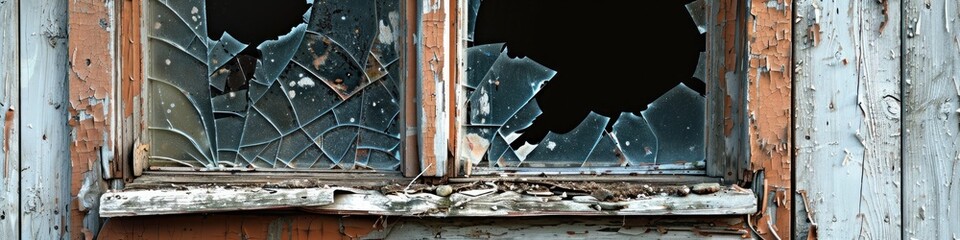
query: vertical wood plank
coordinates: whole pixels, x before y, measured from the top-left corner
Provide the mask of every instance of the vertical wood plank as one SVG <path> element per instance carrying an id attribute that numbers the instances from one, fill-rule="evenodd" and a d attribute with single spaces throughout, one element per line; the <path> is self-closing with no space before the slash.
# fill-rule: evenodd
<path id="1" fill-rule="evenodd" d="M 764 176 L 762 184 L 760 218 L 754 218 L 754 225 L 762 236 L 768 239 L 789 238 L 791 232 L 791 217 L 792 193 L 791 189 L 792 127 L 792 55 L 792 0 L 749 0 L 749 14 L 746 25 L 747 53 L 747 111 L 749 118 L 748 134 L 749 138 L 751 169 L 758 173 L 762 171 Z"/>
<path id="2" fill-rule="evenodd" d="M 706 112 L 707 116 L 706 137 L 707 175 L 721 177 L 731 182 L 738 182 L 742 177 L 743 172 L 747 167 L 748 147 L 745 141 L 747 129 L 745 110 L 745 96 L 742 90 L 746 88 L 744 81 L 744 73 L 741 64 L 743 56 L 743 38 L 742 33 L 745 21 L 737 15 L 742 14 L 744 6 L 739 0 L 723 0 L 721 1 L 706 1 L 707 6 L 706 59 L 705 71 L 707 90 L 707 99 Z"/>
<path id="3" fill-rule="evenodd" d="M 400 119 L 404 134 L 401 144 L 403 148 L 403 174 L 407 177 L 415 177 L 420 171 L 418 128 L 418 121 L 417 88 L 419 81 L 416 80 L 419 74 L 417 48 L 417 34 L 419 26 L 418 19 L 419 14 L 417 0 L 405 0 L 403 6 L 405 17 L 404 39 L 403 43 L 406 47 L 405 51 L 400 52 L 402 59 L 405 59 L 405 64 L 401 71 L 403 71 L 405 76 L 401 81 L 405 88 L 403 100 L 400 105 L 403 110 L 403 115 Z"/>
<path id="4" fill-rule="evenodd" d="M 20 90 L 23 109 L 30 109 L 22 112 L 21 123 L 21 203 L 22 239 L 60 239 L 66 235 L 67 210 L 70 199 L 69 144 L 70 134 L 68 126 L 67 103 L 68 94 L 67 83 L 67 3 L 63 1 L 23 1 L 20 7 L 21 20 L 20 25 L 21 32 L 20 39 L 21 69 Z"/>
<path id="5" fill-rule="evenodd" d="M 124 180 L 131 181 L 133 176 L 141 173 L 143 169 L 132 169 L 132 153 L 136 147 L 134 145 L 141 130 L 141 126 L 145 126 L 145 121 L 139 115 L 141 106 L 140 102 L 142 89 L 143 73 L 141 27 L 142 2 L 138 0 L 124 0 L 118 2 L 120 41 L 120 53 L 119 57 L 121 74 L 118 83 L 120 87 L 120 103 L 117 108 L 119 112 L 120 127 L 117 150 L 121 154 L 117 155 L 118 161 L 113 161 L 110 167 L 113 176 L 118 178 L 122 176 Z"/>
<path id="6" fill-rule="evenodd" d="M 904 0 L 903 5 L 903 99 L 904 103 L 903 114 L 903 150 L 903 201 L 910 203 L 903 207 L 904 238 L 929 239 L 960 239 L 960 187 L 956 186 L 960 181 L 960 114 L 960 39 L 960 21 L 960 3 L 954 0 Z"/>
<path id="7" fill-rule="evenodd" d="M 101 166 L 107 166 L 115 157 L 112 128 L 114 124 L 114 104 L 116 104 L 114 79 L 115 75 L 115 22 L 113 10 L 115 6 L 114 0 L 68 0 L 69 28 L 68 60 L 70 64 L 69 74 L 69 124 L 73 127 L 70 148 L 71 193 L 69 234 L 71 239 L 82 239 L 95 236 L 101 223 L 98 212 L 99 196 L 107 189 L 103 179 Z"/>
<path id="8" fill-rule="evenodd" d="M 420 154 L 421 170 L 424 176 L 444 176 L 447 169 L 448 138 L 450 129 L 449 120 L 451 111 L 451 106 L 448 101 L 451 64 L 449 52 L 450 34 L 449 30 L 451 13 L 450 0 L 422 0 L 419 7 L 420 25 L 418 37 L 420 38 L 418 53 L 419 84 L 418 93 L 419 107 L 418 111 Z"/>
<path id="9" fill-rule="evenodd" d="M 19 126 L 18 122 L 19 106 L 19 58 L 19 4 L 19 0 L 0 1 L 0 109 L 4 114 L 0 115 L 0 124 L 2 131 L 0 135 L 0 141 L 2 141 L 2 154 L 0 154 L 0 198 L 0 239 L 19 239 L 19 233 L 21 221 L 19 217 L 20 202 L 19 189 L 20 168 L 19 153 Z"/>
<path id="10" fill-rule="evenodd" d="M 899 60 L 900 38 L 900 5 L 898 1 L 833 1 L 800 0 L 796 2 L 797 16 L 802 20 L 795 22 L 796 108 L 796 187 L 807 194 L 800 204 L 806 204 L 806 212 L 795 211 L 798 217 L 795 239 L 803 239 L 810 235 L 833 239 L 900 239 L 900 176 L 901 172 L 900 145 L 900 64 Z"/>

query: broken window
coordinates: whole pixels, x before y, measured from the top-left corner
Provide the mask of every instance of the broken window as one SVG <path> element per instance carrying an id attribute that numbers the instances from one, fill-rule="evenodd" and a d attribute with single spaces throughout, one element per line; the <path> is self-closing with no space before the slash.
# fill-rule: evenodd
<path id="1" fill-rule="evenodd" d="M 665 173 L 671 170 L 681 173 L 702 173 L 705 166 L 705 85 L 703 80 L 704 42 L 703 2 L 664 1 L 645 3 L 645 9 L 637 9 L 611 2 L 585 4 L 580 2 L 549 2 L 494 0 L 470 0 L 468 6 L 466 67 L 463 87 L 466 101 L 464 155 L 477 172 L 545 168 L 586 168 L 626 169 L 631 172 Z M 609 27 L 587 28 L 570 28 L 583 25 L 616 26 L 624 31 L 608 31 Z M 644 14 L 655 10 L 662 14 Z"/>
<path id="2" fill-rule="evenodd" d="M 147 0 L 145 6 L 146 58 L 148 134 L 152 148 L 147 159 L 151 168 L 186 167 L 196 169 L 278 168 L 283 169 L 354 169 L 397 170 L 400 164 L 400 136 L 399 123 L 401 95 L 399 71 L 401 25 L 400 0 L 355 1 L 341 0 L 242 1 L 194 0 L 183 1 Z"/>

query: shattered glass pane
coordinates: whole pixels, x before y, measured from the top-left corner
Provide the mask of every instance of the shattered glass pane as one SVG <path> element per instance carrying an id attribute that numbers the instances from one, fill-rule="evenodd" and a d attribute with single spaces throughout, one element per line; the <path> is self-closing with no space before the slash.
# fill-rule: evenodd
<path id="1" fill-rule="evenodd" d="M 490 69 L 490 68 L 499 57 L 502 53 L 501 51 L 504 45 L 502 42 L 497 44 L 489 44 L 471 47 L 467 51 L 467 58 L 468 60 L 466 72 L 466 86 L 473 89 L 477 88 L 480 82 Z"/>
<path id="2" fill-rule="evenodd" d="M 593 149 L 588 157 L 582 166 L 585 167 L 616 167 L 625 165 L 620 150 L 617 146 L 617 142 L 613 140 L 612 134 L 604 132 L 599 141 Z"/>
<path id="3" fill-rule="evenodd" d="M 591 112 L 577 127 L 567 133 L 560 134 L 551 132 L 526 156 L 518 155 L 522 161 L 521 166 L 541 167 L 554 166 L 582 166 L 593 149 L 599 141 L 610 118 Z"/>
<path id="4" fill-rule="evenodd" d="M 311 8 L 304 13 L 304 22 L 284 27 L 290 29 L 284 34 L 248 44 L 228 31 L 213 40 L 207 26 L 206 0 L 171 1 L 167 0 L 146 0 L 145 5 L 146 55 L 145 59 L 149 98 L 148 131 L 152 146 L 149 157 L 151 166 L 218 169 L 225 168 L 356 169 L 397 170 L 400 164 L 399 106 L 403 84 L 399 83 L 399 42 L 402 38 L 400 2 L 396 0 L 356 1 L 337 0 L 307 1 Z"/>
<path id="5" fill-rule="evenodd" d="M 481 124 L 502 125 L 519 110 L 522 105 L 531 100 L 544 83 L 554 76 L 556 72 L 545 67 L 528 58 L 511 58 L 507 56 L 505 51 L 495 61 L 486 75 L 469 98 L 470 110 L 469 116 L 471 124 Z"/>
<path id="6" fill-rule="evenodd" d="M 706 25 L 705 17 L 706 7 L 705 0 L 697 0 L 687 4 L 685 6 L 701 34 L 706 32 Z"/>
<path id="7" fill-rule="evenodd" d="M 642 112 L 643 118 L 649 123 L 654 134 L 658 138 L 657 163 L 689 162 L 705 160 L 704 139 L 704 119 L 705 99 L 695 91 L 681 83 L 650 104 L 646 110 Z"/>
<path id="8" fill-rule="evenodd" d="M 628 112 L 624 112 L 619 116 L 618 120 L 613 126 L 613 130 L 612 134 L 617 141 L 617 144 L 628 161 L 633 164 L 650 163 L 656 163 L 658 147 L 658 141 L 646 120 L 642 117 Z"/>
<path id="9" fill-rule="evenodd" d="M 468 21 L 467 40 L 474 40 L 474 35 L 476 23 L 476 20 L 482 0 L 469 0 L 468 11 Z"/>

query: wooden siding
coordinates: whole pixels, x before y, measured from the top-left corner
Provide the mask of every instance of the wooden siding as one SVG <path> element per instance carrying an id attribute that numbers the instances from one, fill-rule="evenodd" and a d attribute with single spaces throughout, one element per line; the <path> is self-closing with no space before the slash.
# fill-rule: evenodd
<path id="1" fill-rule="evenodd" d="M 19 198 L 20 160 L 19 147 L 19 112 L 20 108 L 19 81 L 20 77 L 19 58 L 19 0 L 0 2 L 0 31 L 0 81 L 0 111 L 4 112 L 0 117 L 3 131 L 0 135 L 2 142 L 2 155 L 0 155 L 0 175 L 3 175 L 0 179 L 0 238 L 7 239 L 18 239 L 21 226 L 19 212 L 21 208 Z"/>

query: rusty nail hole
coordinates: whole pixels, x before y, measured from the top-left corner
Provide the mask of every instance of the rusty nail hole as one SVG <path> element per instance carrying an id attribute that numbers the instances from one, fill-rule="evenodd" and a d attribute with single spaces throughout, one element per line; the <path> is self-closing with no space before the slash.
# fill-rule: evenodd
<path id="1" fill-rule="evenodd" d="M 60 228 L 56 225 L 53 226 L 54 230 L 58 230 Z"/>
<path id="2" fill-rule="evenodd" d="M 43 134 L 42 136 L 42 140 L 46 140 L 47 138 L 46 134 Z"/>
<path id="3" fill-rule="evenodd" d="M 807 140 L 810 140 L 812 138 L 809 136 L 805 136 L 806 141 Z"/>
<path id="4" fill-rule="evenodd" d="M 728 176 L 732 176 L 732 172 L 730 171 L 728 171 L 727 174 Z"/>
<path id="5" fill-rule="evenodd" d="M 85 59 L 86 65 L 86 66 L 90 66 L 92 63 L 90 59 Z"/>

